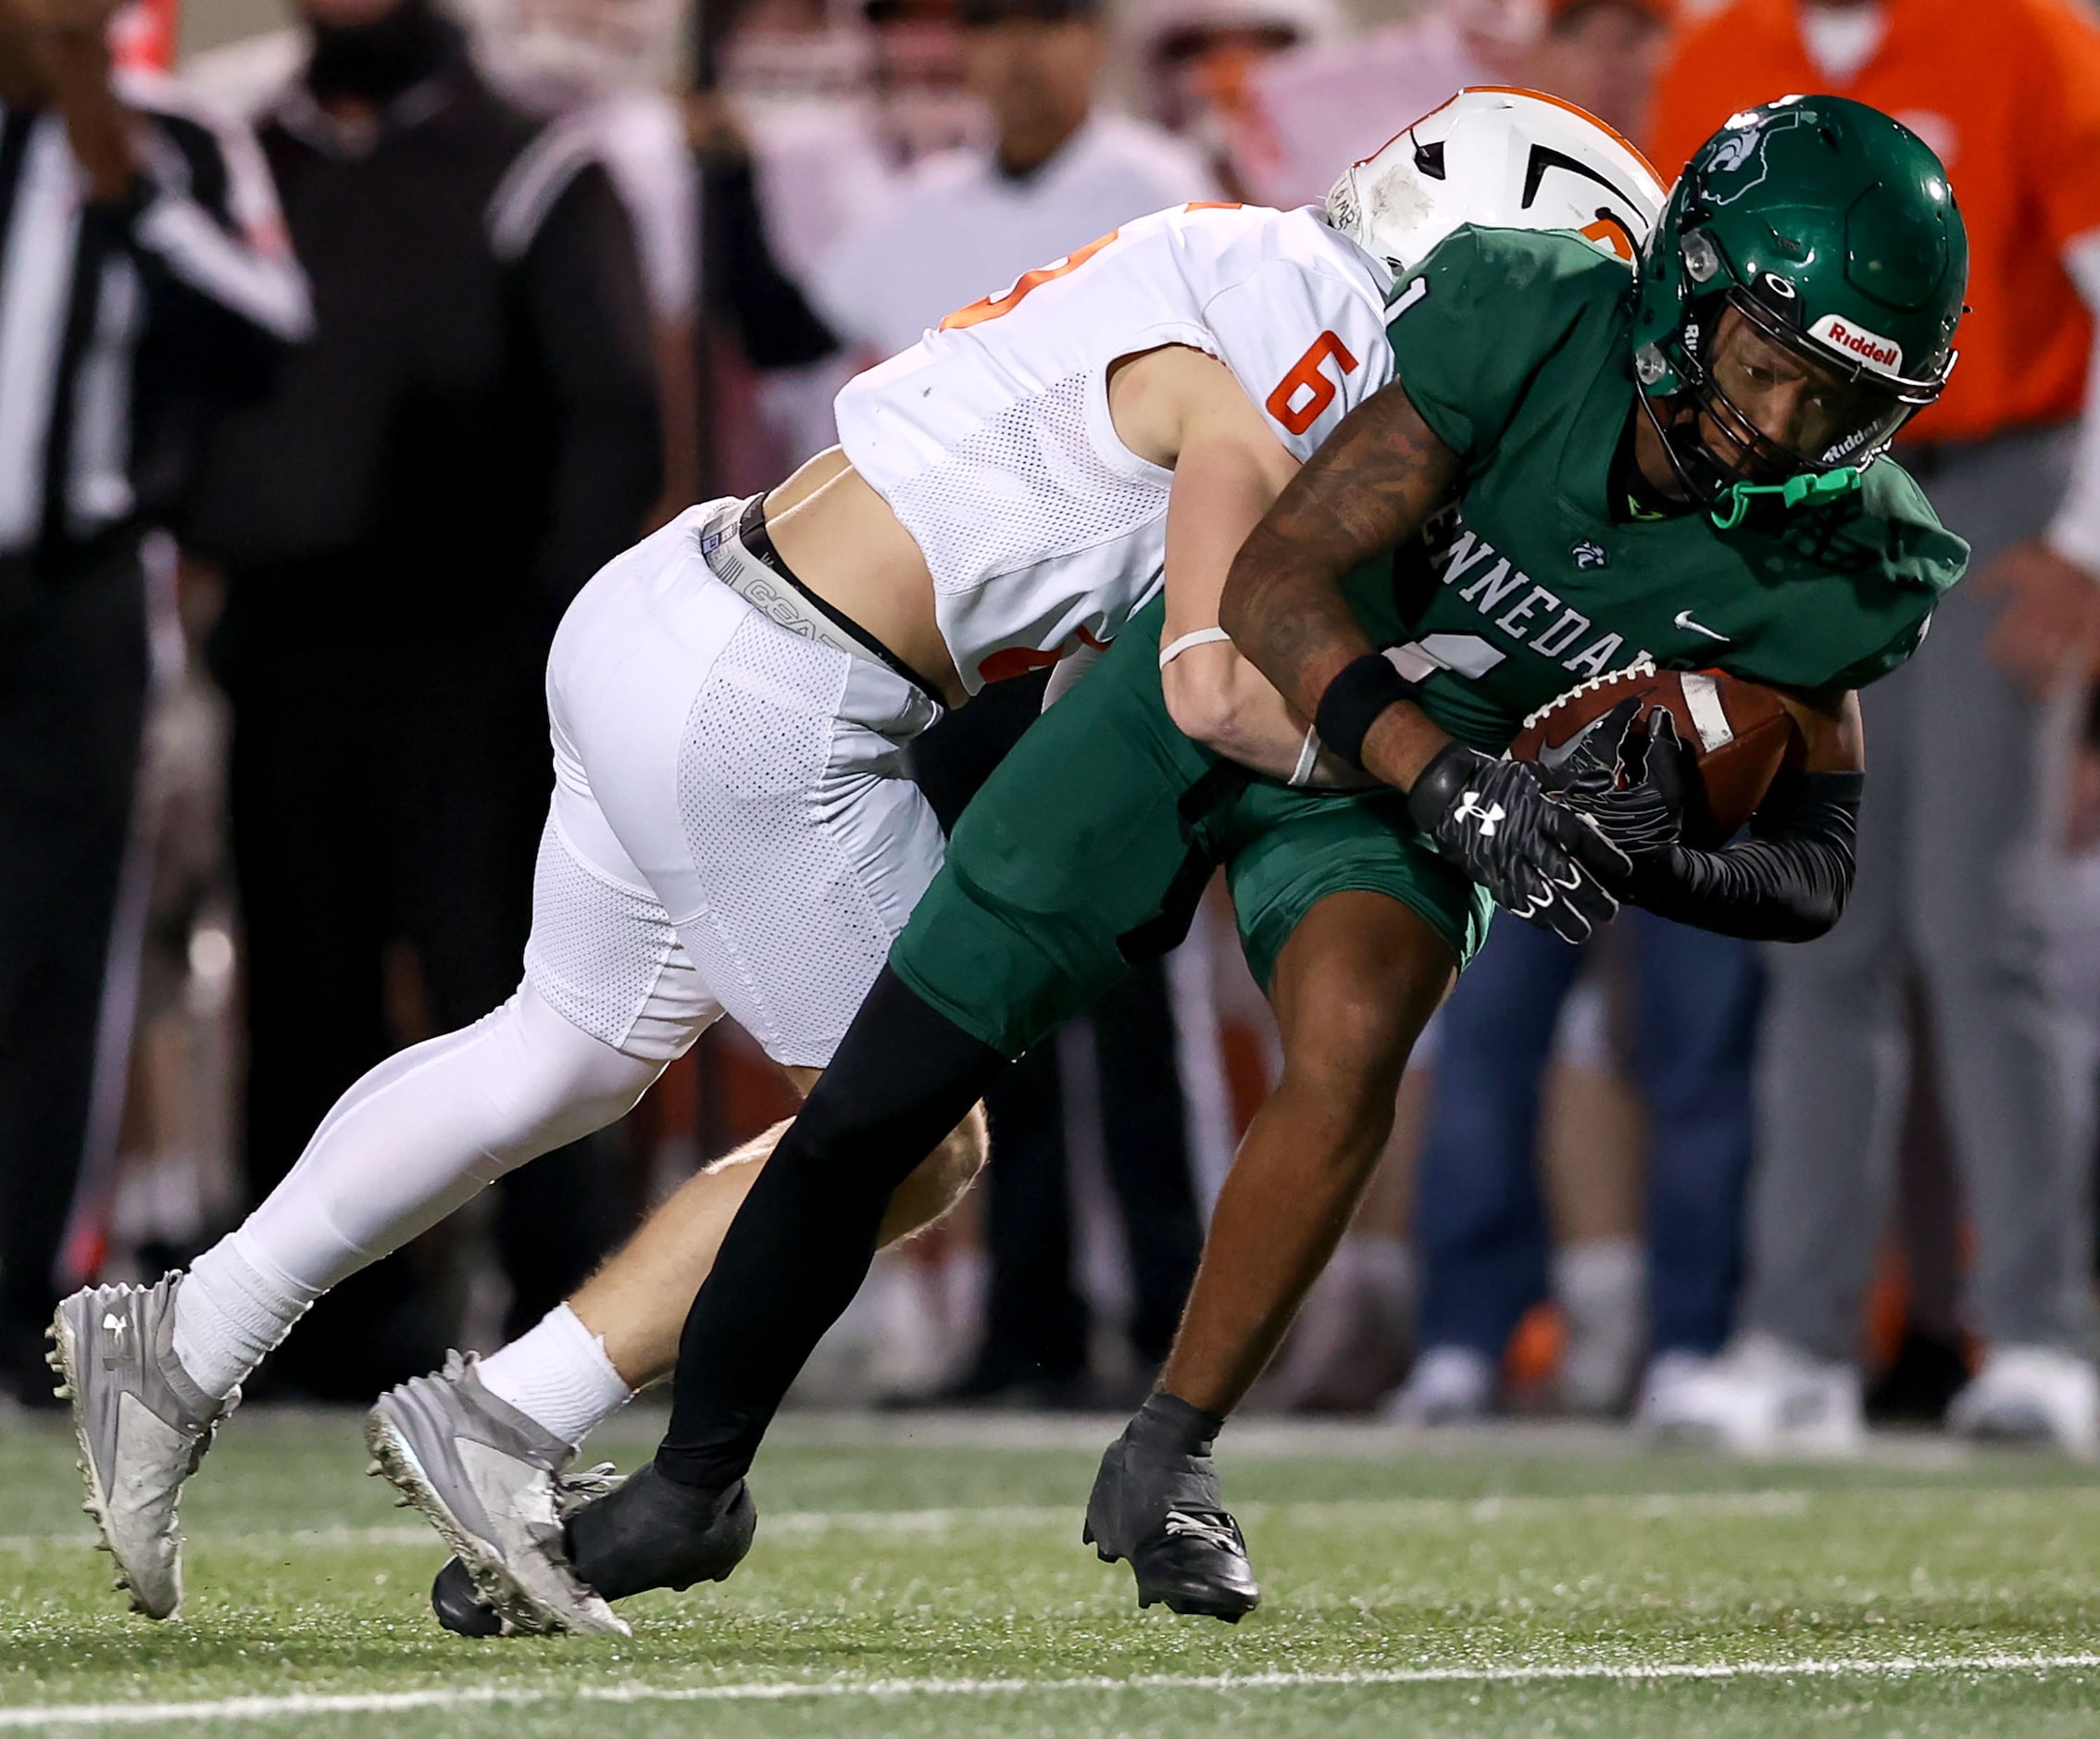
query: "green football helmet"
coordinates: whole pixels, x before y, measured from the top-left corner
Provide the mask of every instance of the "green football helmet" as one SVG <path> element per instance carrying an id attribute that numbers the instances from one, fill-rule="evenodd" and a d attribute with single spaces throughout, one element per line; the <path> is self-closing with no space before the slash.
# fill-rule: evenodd
<path id="1" fill-rule="evenodd" d="M 1942 164 L 1923 142 L 1880 110 L 1842 97 L 1792 96 L 1736 114 L 1690 160 L 1644 250 L 1636 292 L 1632 361 L 1642 400 L 1682 482 L 1724 526 L 1739 523 L 1759 495 L 1794 505 L 1847 493 L 1914 411 L 1936 400 L 1951 374 L 1969 264 L 1966 231 Z M 1785 407 L 1785 433 L 1770 432 L 1772 402 Z M 1766 427 L 1754 416 L 1764 394 Z"/>

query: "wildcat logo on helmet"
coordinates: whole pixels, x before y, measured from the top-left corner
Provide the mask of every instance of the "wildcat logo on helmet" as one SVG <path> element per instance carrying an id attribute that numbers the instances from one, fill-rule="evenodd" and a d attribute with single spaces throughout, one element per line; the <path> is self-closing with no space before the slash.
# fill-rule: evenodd
<path id="1" fill-rule="evenodd" d="M 1769 111 L 1746 110 L 1731 117 L 1708 160 L 1708 196 L 1715 206 L 1730 204 L 1764 183 L 1770 169 L 1765 153 L 1773 134 L 1802 125 L 1802 114 L 1786 106 L 1801 99 L 1790 97 L 1769 106 Z"/>
<path id="2" fill-rule="evenodd" d="M 1900 377 L 1903 356 L 1902 347 L 1895 341 L 1832 314 L 1826 314 L 1812 325 L 1809 335 L 1853 357 L 1872 371 L 1890 377 Z"/>

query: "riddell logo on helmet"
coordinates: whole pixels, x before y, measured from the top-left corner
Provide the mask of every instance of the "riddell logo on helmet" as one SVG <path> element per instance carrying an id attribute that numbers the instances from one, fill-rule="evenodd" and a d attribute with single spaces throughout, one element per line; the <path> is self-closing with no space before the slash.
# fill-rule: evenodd
<path id="1" fill-rule="evenodd" d="M 1847 321 L 1835 315 L 1825 315 L 1809 329 L 1813 337 L 1850 356 L 1873 371 L 1892 377 L 1900 376 L 1903 352 L 1900 345 L 1891 339 Z"/>

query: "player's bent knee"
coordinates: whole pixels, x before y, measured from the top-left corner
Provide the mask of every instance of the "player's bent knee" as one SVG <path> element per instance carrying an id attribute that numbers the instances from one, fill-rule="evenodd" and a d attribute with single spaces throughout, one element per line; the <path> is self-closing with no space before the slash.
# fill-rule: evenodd
<path id="1" fill-rule="evenodd" d="M 1301 1016 L 1285 1038 L 1285 1066 L 1312 1070 L 1336 1084 L 1381 1077 L 1396 1084 L 1419 1025 L 1402 998 L 1388 985 L 1358 982 L 1328 986 L 1314 1007 Z"/>
<path id="2" fill-rule="evenodd" d="M 1395 900 L 1369 893 L 1345 892 L 1322 899 L 1300 923 L 1280 957 L 1271 995 L 1277 1009 L 1284 1053 L 1284 1084 L 1311 1095 L 1326 1116 L 1344 1118 L 1358 1133 L 1383 1130 L 1390 1125 L 1398 1082 L 1417 1036 L 1451 982 L 1456 968 L 1448 948 L 1419 918 Z"/>
<path id="3" fill-rule="evenodd" d="M 912 1234 L 942 1220 L 966 1194 L 982 1167 L 988 1151 L 988 1132 L 982 1104 L 974 1107 L 963 1121 L 894 1192 L 881 1226 L 881 1242 L 885 1245 Z"/>
<path id="4" fill-rule="evenodd" d="M 501 1098 L 505 1138 L 486 1144 L 493 1176 L 612 1123 L 630 1111 L 662 1072 L 664 1062 L 628 1055 L 581 1031 L 544 1002 L 528 984 L 489 1020 L 498 1042 L 499 1076 L 490 1083 L 491 1096 Z"/>
<path id="5" fill-rule="evenodd" d="M 1306 1001 L 1283 1032 L 1283 1083 L 1320 1107 L 1322 1114 L 1350 1131 L 1354 1145 L 1381 1144 L 1391 1130 L 1398 1085 L 1420 1020 L 1392 984 L 1340 977 Z"/>

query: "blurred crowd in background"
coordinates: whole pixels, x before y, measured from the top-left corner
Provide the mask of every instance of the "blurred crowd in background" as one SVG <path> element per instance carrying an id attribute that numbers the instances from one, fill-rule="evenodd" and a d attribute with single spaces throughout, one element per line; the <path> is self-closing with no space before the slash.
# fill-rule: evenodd
<path id="1" fill-rule="evenodd" d="M 1956 384 L 1900 451 L 1977 559 L 1917 660 L 1865 697 L 1870 769 L 1854 908 L 1825 942 L 1764 950 L 1631 914 L 1584 952 L 1503 919 L 1409 1071 L 1394 1150 L 1256 1402 L 1435 1424 L 1564 1412 L 1745 1450 L 1850 1447 L 1869 1418 L 2100 1452 L 2093 1340 L 2094 1083 L 2100 1076 L 2100 463 L 2083 439 L 2100 286 L 2100 30 L 2078 0 L 1435 0 L 1373 14 L 1320 0 L 731 0 L 695 14 L 669 0 L 294 0 L 296 17 L 231 42 L 233 13 L 127 10 L 109 33 L 120 59 L 176 64 L 89 92 L 95 0 L 0 0 L 0 1371 L 22 1406 L 48 1401 L 41 1334 L 56 1296 L 87 1279 L 148 1276 L 206 1244 L 286 1171 L 341 1090 L 389 1053 L 493 1009 L 517 983 L 549 774 L 540 672 L 559 611 L 598 565 L 692 500 L 763 488 L 828 444 L 837 386 L 958 308 L 1144 212 L 1190 200 L 1299 205 L 1463 84 L 1522 84 L 1593 110 L 1672 172 L 1732 110 L 1795 90 L 1835 90 L 1888 108 L 1942 154 L 1978 257 Z M 1164 1355 L 1232 1145 L 1277 1068 L 1268 1013 L 1218 913 L 1176 955 L 1009 1073 L 991 1104 L 994 1161 L 967 1211 L 883 1258 L 803 1385 L 820 1400 L 1041 1407 L 1130 1404 Z M 263 1394 L 351 1401 L 538 1320 L 681 1177 L 792 1108 L 793 1094 L 741 1034 L 718 1027 L 621 1126 L 543 1159 L 326 1301 L 264 1374 Z M 1042 703 L 1037 673 L 1018 673 L 915 749 L 920 780 L 948 823 Z M 185 256 L 176 194 L 242 251 Z M 144 129 L 144 171 L 96 156 L 111 124 Z"/>

